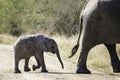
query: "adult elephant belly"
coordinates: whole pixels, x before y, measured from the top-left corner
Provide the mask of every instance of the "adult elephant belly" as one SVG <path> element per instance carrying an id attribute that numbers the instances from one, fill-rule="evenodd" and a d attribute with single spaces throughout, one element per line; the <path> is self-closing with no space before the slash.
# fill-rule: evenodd
<path id="1" fill-rule="evenodd" d="M 103 18 L 101 21 L 101 24 L 103 25 L 99 25 L 99 28 L 97 30 L 98 36 L 97 34 L 98 40 L 102 43 L 107 43 L 111 44 L 116 43 L 120 43 L 120 18 L 113 15 L 109 15 L 111 16 L 107 15 L 104 17 Z"/>
<path id="2" fill-rule="evenodd" d="M 102 4 L 102 0 L 98 3 L 97 11 L 98 10 L 100 15 L 98 16 L 101 16 L 101 20 L 98 22 L 102 22 L 101 23 L 98 29 L 99 35 L 98 37 L 101 42 L 104 43 L 110 43 L 108 44 L 116 43 L 120 43 L 120 3 L 119 5 L 120 1 L 118 0 L 111 0 L 107 2 L 107 1 L 103 3 Z"/>
<path id="3" fill-rule="evenodd" d="M 117 11 L 117 12 L 116 11 L 116 9 L 113 11 L 109 11 L 111 10 L 107 11 L 104 7 L 104 9 L 100 9 L 102 8 L 97 6 L 96 7 L 95 9 L 89 9 L 89 12 L 85 13 L 86 10 L 83 10 L 83 15 L 82 13 L 83 19 L 83 30 L 85 34 L 84 36 L 88 35 L 87 36 L 86 38 L 88 38 L 86 39 L 91 38 L 94 42 L 95 40 L 96 44 L 107 43 L 111 44 L 116 43 L 120 43 L 120 11 Z M 112 12 L 116 12 L 114 13 Z"/>

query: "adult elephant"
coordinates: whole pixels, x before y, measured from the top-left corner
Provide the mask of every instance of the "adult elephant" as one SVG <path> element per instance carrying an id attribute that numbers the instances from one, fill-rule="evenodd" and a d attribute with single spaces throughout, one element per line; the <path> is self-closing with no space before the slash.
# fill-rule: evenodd
<path id="1" fill-rule="evenodd" d="M 83 7 L 80 17 L 80 30 L 79 37 L 77 43 L 77 44 L 72 50 L 72 54 L 69 56 L 71 57 L 75 54 L 79 46 L 79 39 L 80 41 L 81 49 L 79 59 L 78 58 L 77 71 L 75 72 L 80 73 L 90 73 L 90 72 L 87 67 L 86 64 L 87 57 L 90 50 L 90 49 L 99 44 L 101 44 L 103 43 L 107 48 L 109 52 L 111 60 L 111 64 L 113 68 L 113 72 L 120 72 L 120 62 L 116 52 L 116 43 L 120 43 L 120 0 L 87 0 Z"/>
<path id="2" fill-rule="evenodd" d="M 38 69 L 36 68 L 40 68 L 41 65 L 42 69 L 41 72 L 48 72 L 45 65 L 44 58 L 44 52 L 49 52 L 56 53 L 57 57 L 60 62 L 62 66 L 62 68 L 64 68 L 63 63 L 59 54 L 59 52 L 57 44 L 54 40 L 45 36 L 41 35 L 33 35 L 31 36 L 23 36 L 19 37 L 17 41 L 16 41 L 14 46 L 15 58 L 15 67 L 14 72 L 17 73 L 21 73 L 21 71 L 19 69 L 19 62 L 21 59 L 25 59 L 25 62 L 24 71 L 30 71 L 30 68 L 28 67 L 28 63 L 31 56 L 35 56 L 35 58 L 37 62 L 37 66 L 33 65 L 33 70 Z"/>

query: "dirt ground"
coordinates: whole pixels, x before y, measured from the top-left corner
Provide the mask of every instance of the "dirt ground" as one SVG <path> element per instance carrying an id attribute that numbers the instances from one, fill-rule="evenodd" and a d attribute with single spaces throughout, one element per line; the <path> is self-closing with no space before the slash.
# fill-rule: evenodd
<path id="1" fill-rule="evenodd" d="M 20 65 L 20 70 L 23 72 L 19 74 L 15 74 L 14 71 L 14 55 L 13 50 L 11 45 L 4 45 L 0 44 L 0 80 L 120 80 L 120 77 L 116 74 L 112 75 L 96 71 L 91 69 L 92 74 L 76 74 L 75 72 L 76 68 L 76 64 L 71 63 L 73 62 L 63 61 L 64 65 L 64 67 L 66 68 L 62 69 L 60 64 L 56 57 L 57 56 L 51 56 L 47 54 L 45 54 L 45 60 L 47 68 L 47 70 L 50 72 L 46 73 L 41 73 L 40 70 L 42 69 L 39 69 L 35 71 L 25 72 L 23 70 L 24 64 L 24 60 L 21 60 Z M 36 63 L 34 59 L 34 57 L 33 56 L 30 60 L 30 64 L 29 67 L 32 68 L 32 65 Z"/>

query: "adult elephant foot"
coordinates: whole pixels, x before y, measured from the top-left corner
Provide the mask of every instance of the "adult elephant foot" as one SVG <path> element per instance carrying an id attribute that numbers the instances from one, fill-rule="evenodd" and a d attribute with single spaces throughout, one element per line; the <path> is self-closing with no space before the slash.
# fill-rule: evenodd
<path id="1" fill-rule="evenodd" d="M 76 73 L 81 74 L 90 74 L 91 73 L 87 68 L 83 68 L 81 67 L 77 69 Z"/>
<path id="2" fill-rule="evenodd" d="M 120 73 L 120 61 L 117 54 L 116 49 L 116 44 L 105 44 L 105 45 L 109 52 L 111 60 L 111 64 L 113 68 L 113 72 L 116 73 Z"/>
<path id="3" fill-rule="evenodd" d="M 116 73 L 120 73 L 120 68 L 116 69 L 113 69 L 113 72 Z"/>
<path id="4" fill-rule="evenodd" d="M 116 73 L 120 73 L 120 62 L 117 62 L 116 65 L 113 66 L 113 72 Z"/>
<path id="5" fill-rule="evenodd" d="M 120 61 L 116 58 L 117 59 L 113 59 L 115 60 L 111 62 L 113 63 L 111 63 L 113 68 L 113 72 L 116 73 L 120 73 Z"/>
<path id="6" fill-rule="evenodd" d="M 41 72 L 43 72 L 47 73 L 48 71 L 46 69 L 42 69 Z"/>
<path id="7" fill-rule="evenodd" d="M 21 73 L 21 71 L 19 70 L 15 70 L 14 73 Z"/>

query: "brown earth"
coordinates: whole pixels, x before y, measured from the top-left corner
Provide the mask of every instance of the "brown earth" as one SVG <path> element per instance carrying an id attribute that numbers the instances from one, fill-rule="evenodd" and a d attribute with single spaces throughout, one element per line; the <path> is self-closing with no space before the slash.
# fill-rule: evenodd
<path id="1" fill-rule="evenodd" d="M 71 63 L 73 62 L 64 61 L 63 59 L 63 62 L 65 67 L 66 68 L 62 69 L 60 64 L 56 57 L 57 56 L 51 56 L 47 54 L 45 54 L 45 60 L 47 68 L 49 72 L 47 73 L 42 73 L 41 74 L 40 69 L 39 69 L 35 71 L 25 72 L 23 70 L 24 64 L 24 60 L 21 60 L 20 65 L 20 70 L 23 72 L 20 74 L 15 74 L 14 71 L 14 53 L 11 45 L 4 45 L 0 44 L 0 80 L 120 80 L 120 77 L 116 74 L 112 75 L 100 72 L 90 69 L 92 73 L 93 74 L 76 74 L 75 72 L 76 68 L 76 64 Z M 30 60 L 30 64 L 29 67 L 32 68 L 32 65 L 36 63 L 34 59 L 34 58 L 33 56 Z"/>

